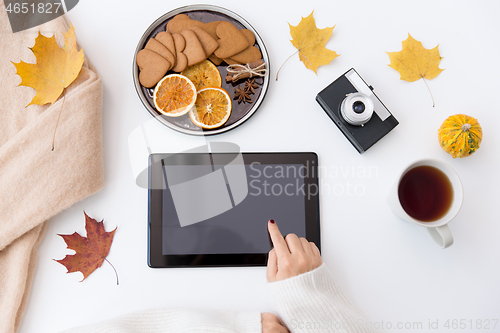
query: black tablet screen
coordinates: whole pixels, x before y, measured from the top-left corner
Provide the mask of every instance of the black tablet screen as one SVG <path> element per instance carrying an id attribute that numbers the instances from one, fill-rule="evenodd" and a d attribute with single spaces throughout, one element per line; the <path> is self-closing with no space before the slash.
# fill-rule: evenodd
<path id="1" fill-rule="evenodd" d="M 245 166 L 247 187 L 248 191 L 243 200 L 235 205 L 231 192 L 230 186 L 226 184 L 231 200 L 231 205 L 227 210 L 220 214 L 193 224 L 181 226 L 173 196 L 179 196 L 179 192 L 171 191 L 169 187 L 168 174 L 179 174 L 179 169 L 187 179 L 194 179 L 199 175 L 203 175 L 220 168 L 220 166 L 204 165 L 163 165 L 164 179 L 168 185 L 163 191 L 162 200 L 162 255 L 212 254 L 266 253 L 272 248 L 267 231 L 267 222 L 274 218 L 283 234 L 294 233 L 301 237 L 306 237 L 306 196 L 317 195 L 317 188 L 308 187 L 304 180 L 305 172 L 311 172 L 311 165 L 308 170 L 301 164 L 266 164 L 255 162 Z M 196 195 L 191 192 L 182 196 L 184 207 L 194 211 L 210 201 L 211 197 L 217 194 L 217 190 L 209 186 L 198 188 Z"/>

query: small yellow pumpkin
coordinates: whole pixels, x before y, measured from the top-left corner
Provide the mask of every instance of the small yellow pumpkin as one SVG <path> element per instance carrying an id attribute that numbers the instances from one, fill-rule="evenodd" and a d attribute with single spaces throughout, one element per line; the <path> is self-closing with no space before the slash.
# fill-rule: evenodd
<path id="1" fill-rule="evenodd" d="M 449 117 L 445 120 L 438 131 L 438 136 L 441 147 L 454 158 L 460 157 L 458 158 L 466 157 L 474 153 L 480 146 L 482 139 L 482 129 L 476 118 L 474 118 L 463 114 L 458 114 Z"/>

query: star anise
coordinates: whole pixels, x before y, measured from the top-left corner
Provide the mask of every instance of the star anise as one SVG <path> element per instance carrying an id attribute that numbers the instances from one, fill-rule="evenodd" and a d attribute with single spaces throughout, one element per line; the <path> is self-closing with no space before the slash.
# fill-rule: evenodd
<path id="1" fill-rule="evenodd" d="M 247 103 L 252 103 L 252 101 L 250 97 L 250 93 L 245 89 L 239 86 L 234 88 L 234 95 L 233 99 L 238 100 L 238 104 L 242 103 L 240 102 Z"/>
<path id="2" fill-rule="evenodd" d="M 251 79 L 247 79 L 245 82 L 245 90 L 250 93 L 253 94 L 255 93 L 255 89 L 259 87 L 259 84 L 255 83 L 255 78 Z"/>

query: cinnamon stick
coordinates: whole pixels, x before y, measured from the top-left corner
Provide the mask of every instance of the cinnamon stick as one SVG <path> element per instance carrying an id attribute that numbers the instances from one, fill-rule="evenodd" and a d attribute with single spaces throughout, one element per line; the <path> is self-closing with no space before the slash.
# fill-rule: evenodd
<path id="1" fill-rule="evenodd" d="M 226 81 L 228 82 L 232 82 L 237 81 L 241 79 L 244 79 L 249 78 L 256 75 L 248 71 L 248 69 L 253 70 L 251 69 L 255 69 L 264 64 L 264 62 L 262 59 L 253 62 L 231 70 L 232 73 L 228 73 L 226 77 Z"/>

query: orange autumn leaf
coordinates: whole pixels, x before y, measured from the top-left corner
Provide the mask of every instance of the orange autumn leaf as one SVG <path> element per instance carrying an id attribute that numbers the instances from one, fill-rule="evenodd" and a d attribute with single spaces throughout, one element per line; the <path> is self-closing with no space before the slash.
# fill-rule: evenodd
<path id="1" fill-rule="evenodd" d="M 317 70 L 319 66 L 326 65 L 338 56 L 337 52 L 327 49 L 325 46 L 332 34 L 333 27 L 329 27 L 322 29 L 317 29 L 313 15 L 314 11 L 307 17 L 301 19 L 300 23 L 296 26 L 289 25 L 292 38 L 291 43 L 298 49 L 299 55 L 299 59 L 305 64 L 306 68 L 313 70 L 317 75 Z"/>
<path id="2" fill-rule="evenodd" d="M 36 58 L 36 63 L 32 64 L 21 61 L 18 63 L 13 63 L 17 70 L 17 74 L 23 79 L 19 85 L 31 87 L 35 89 L 37 93 L 28 106 L 33 104 L 42 105 L 49 103 L 53 104 L 59 97 L 65 88 L 69 86 L 77 77 L 82 67 L 84 60 L 84 54 L 83 49 L 77 51 L 74 27 L 71 25 L 70 29 L 64 34 L 65 40 L 65 44 L 63 48 L 59 47 L 56 42 L 55 36 L 48 38 L 39 33 L 35 40 L 35 44 L 31 49 Z"/>
<path id="3" fill-rule="evenodd" d="M 61 260 L 54 260 L 67 267 L 68 273 L 80 271 L 83 275 L 83 281 L 93 272 L 102 265 L 108 254 L 111 246 L 116 228 L 110 232 L 106 232 L 104 228 L 103 221 L 99 222 L 88 216 L 84 211 L 85 219 L 86 238 L 75 232 L 70 235 L 60 235 L 67 244 L 67 248 L 77 252 L 73 255 L 67 255 Z M 118 285 L 118 277 L 117 282 Z"/>

